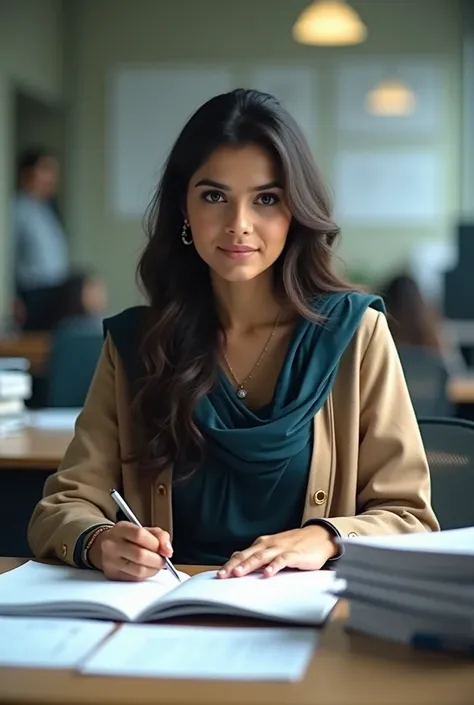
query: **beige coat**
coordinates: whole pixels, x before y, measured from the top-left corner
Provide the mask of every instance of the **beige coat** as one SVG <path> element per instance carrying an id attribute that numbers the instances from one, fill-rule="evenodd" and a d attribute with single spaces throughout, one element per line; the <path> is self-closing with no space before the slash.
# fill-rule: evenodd
<path id="1" fill-rule="evenodd" d="M 430 505 L 430 483 L 428 467 L 416 419 L 409 397 L 398 356 L 383 314 L 368 308 L 355 336 L 343 355 L 332 392 L 324 406 L 314 419 L 314 444 L 302 524 L 310 518 L 328 518 L 343 536 L 398 533 L 438 530 L 438 524 Z M 41 558 L 60 558 L 72 565 L 75 544 L 81 534 L 99 524 L 115 521 L 116 507 L 108 494 L 112 487 L 122 490 L 126 500 L 144 525 L 160 526 L 172 533 L 172 468 L 167 469 L 153 484 L 141 477 L 133 463 L 122 464 L 121 458 L 129 458 L 133 451 L 129 388 L 124 368 L 112 341 L 108 336 L 83 410 L 77 422 L 75 435 L 57 472 L 47 480 L 43 498 L 36 507 L 29 526 L 29 540 L 34 554 Z"/>

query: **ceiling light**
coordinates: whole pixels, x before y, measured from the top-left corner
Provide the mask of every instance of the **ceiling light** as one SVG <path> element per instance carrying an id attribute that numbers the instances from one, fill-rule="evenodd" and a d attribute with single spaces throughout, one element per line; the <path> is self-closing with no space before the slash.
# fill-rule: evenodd
<path id="1" fill-rule="evenodd" d="M 293 28 L 293 37 L 298 43 L 325 46 L 334 46 L 353 45 L 363 42 L 367 36 L 367 28 L 354 9 L 343 0 L 315 0 L 299 16 Z"/>

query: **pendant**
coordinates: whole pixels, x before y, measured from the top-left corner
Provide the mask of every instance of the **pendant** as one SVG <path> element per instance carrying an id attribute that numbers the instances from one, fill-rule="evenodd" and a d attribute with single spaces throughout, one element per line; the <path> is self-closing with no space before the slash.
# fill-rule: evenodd
<path id="1" fill-rule="evenodd" d="M 246 398 L 248 394 L 247 390 L 242 386 L 241 386 L 236 390 L 236 394 L 238 398 L 242 400 Z"/>

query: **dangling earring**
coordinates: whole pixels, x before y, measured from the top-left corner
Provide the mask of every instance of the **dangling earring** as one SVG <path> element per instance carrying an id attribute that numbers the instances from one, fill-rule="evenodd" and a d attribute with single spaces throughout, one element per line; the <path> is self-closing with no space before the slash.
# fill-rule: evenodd
<path id="1" fill-rule="evenodd" d="M 182 230 L 181 235 L 181 239 L 184 245 L 188 246 L 193 244 L 193 241 L 192 236 L 189 229 L 189 224 L 186 218 L 184 221 Z"/>

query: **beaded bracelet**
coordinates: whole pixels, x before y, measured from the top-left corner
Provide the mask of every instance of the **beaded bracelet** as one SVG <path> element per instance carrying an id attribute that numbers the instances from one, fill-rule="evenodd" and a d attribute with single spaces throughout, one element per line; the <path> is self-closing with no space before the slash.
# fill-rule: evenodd
<path id="1" fill-rule="evenodd" d="M 89 537 L 85 543 L 81 558 L 85 566 L 89 568 L 95 568 L 90 562 L 88 558 L 88 554 L 91 547 L 96 538 L 103 532 L 108 530 L 112 528 L 112 525 L 108 524 L 106 525 L 101 525 L 92 532 Z"/>

